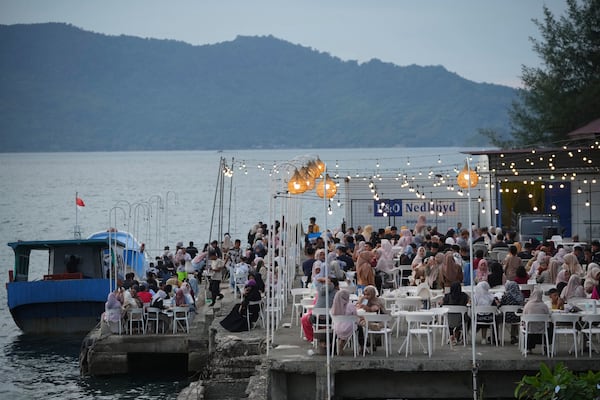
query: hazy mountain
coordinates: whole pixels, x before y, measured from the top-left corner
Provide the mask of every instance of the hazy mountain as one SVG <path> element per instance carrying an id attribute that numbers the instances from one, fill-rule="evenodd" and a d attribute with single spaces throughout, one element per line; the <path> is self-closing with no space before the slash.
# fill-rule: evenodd
<path id="1" fill-rule="evenodd" d="M 182 42 L 97 34 L 64 24 L 44 24 L 0 26 L 0 151 L 53 151 L 268 148 L 289 147 L 474 146 L 488 144 L 486 139 L 477 135 L 477 128 L 509 129 L 507 110 L 516 93 L 511 87 L 471 82 L 439 66 L 399 66 L 374 60 L 362 65 L 271 37 L 239 37 L 232 41 L 213 45 L 193 46 Z"/>

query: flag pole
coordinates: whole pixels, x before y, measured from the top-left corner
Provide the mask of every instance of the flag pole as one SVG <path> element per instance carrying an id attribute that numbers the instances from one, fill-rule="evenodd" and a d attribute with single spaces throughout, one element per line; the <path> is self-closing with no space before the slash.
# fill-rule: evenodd
<path id="1" fill-rule="evenodd" d="M 74 238 L 77 239 L 78 223 L 78 203 L 77 205 L 78 192 L 76 192 L 75 201 L 76 219 L 74 230 Z"/>

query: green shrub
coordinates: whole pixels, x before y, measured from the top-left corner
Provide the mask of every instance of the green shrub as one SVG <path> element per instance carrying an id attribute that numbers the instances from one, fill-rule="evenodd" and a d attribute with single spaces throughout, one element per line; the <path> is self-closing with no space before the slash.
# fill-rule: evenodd
<path id="1" fill-rule="evenodd" d="M 590 371 L 576 375 L 565 367 L 563 363 L 558 363 L 552 372 L 546 364 L 540 363 L 540 371 L 534 376 L 524 376 L 518 384 L 515 390 L 515 397 L 520 399 L 524 398 L 528 399 L 585 400 L 589 400 L 600 399 L 600 372 L 595 372 Z"/>

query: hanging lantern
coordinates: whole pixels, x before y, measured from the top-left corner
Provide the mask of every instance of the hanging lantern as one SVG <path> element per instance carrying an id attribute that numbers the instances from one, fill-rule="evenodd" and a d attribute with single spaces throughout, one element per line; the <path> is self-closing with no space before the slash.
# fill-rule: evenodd
<path id="1" fill-rule="evenodd" d="M 466 162 L 463 170 L 460 171 L 457 178 L 457 182 L 460 187 L 464 189 L 471 187 L 471 188 L 475 187 L 478 183 L 479 178 L 475 170 L 469 168 Z"/>
<path id="2" fill-rule="evenodd" d="M 314 162 L 319 171 L 319 174 L 321 174 L 325 172 L 325 164 L 323 161 L 322 162 L 318 156 L 317 155 L 317 159 Z"/>
<path id="3" fill-rule="evenodd" d="M 306 166 L 306 167 L 313 179 L 317 179 L 321 174 L 321 173 L 318 166 L 315 161 L 309 161 Z"/>
<path id="4" fill-rule="evenodd" d="M 299 172 L 300 176 L 301 176 L 305 183 L 306 188 L 306 192 L 312 190 L 315 186 L 315 180 L 311 175 L 307 167 L 306 166 L 302 168 L 301 168 Z"/>
<path id="5" fill-rule="evenodd" d="M 305 192 L 306 190 L 306 182 L 300 175 L 299 171 L 296 169 L 293 175 L 288 182 L 288 192 L 291 194 L 300 194 Z"/>
<path id="6" fill-rule="evenodd" d="M 325 197 L 328 199 L 332 198 L 337 192 L 337 187 L 334 181 L 330 178 L 328 173 L 325 178 L 320 181 L 316 186 L 316 192 L 318 196 L 322 198 Z"/>

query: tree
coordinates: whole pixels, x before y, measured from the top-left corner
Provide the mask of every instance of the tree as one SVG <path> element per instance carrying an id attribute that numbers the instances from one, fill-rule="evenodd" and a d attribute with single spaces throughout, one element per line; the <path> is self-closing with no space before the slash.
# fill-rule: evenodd
<path id="1" fill-rule="evenodd" d="M 518 99 L 513 103 L 509 113 L 511 124 L 511 138 L 501 138 L 499 133 L 490 129 L 480 130 L 481 134 L 490 138 L 495 145 L 502 147 L 517 147 L 522 146 L 555 144 L 566 140 L 569 132 L 600 117 L 600 0 L 567 0 L 568 8 L 566 15 L 557 20 L 544 5 L 544 21 L 533 20 L 541 32 L 541 40 L 530 38 L 533 44 L 533 49 L 542 59 L 542 67 L 522 67 L 522 80 L 524 88 L 519 90 Z"/>

